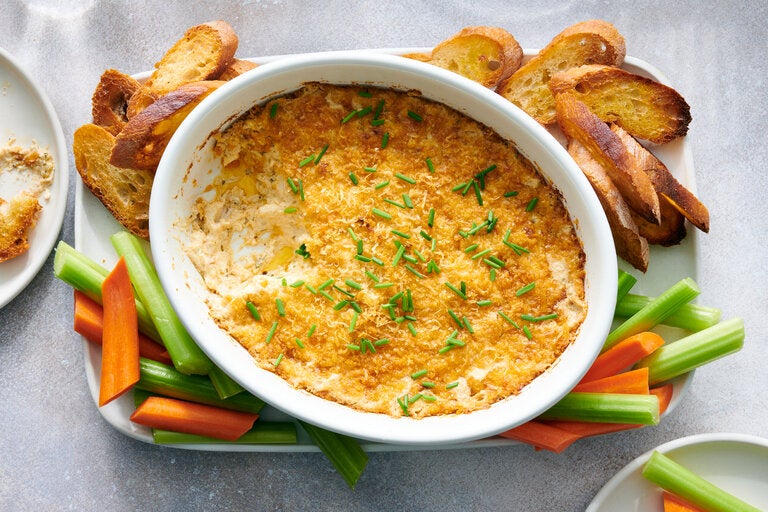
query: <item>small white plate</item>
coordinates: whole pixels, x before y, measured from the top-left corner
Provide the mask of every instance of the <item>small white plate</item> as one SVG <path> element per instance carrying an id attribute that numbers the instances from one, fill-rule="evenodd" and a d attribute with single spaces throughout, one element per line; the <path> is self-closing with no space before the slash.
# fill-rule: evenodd
<path id="1" fill-rule="evenodd" d="M 654 448 L 713 484 L 762 510 L 768 510 L 768 439 L 744 434 L 713 433 L 695 435 L 675 440 Z M 632 461 L 607 482 L 588 507 L 586 512 L 641 512 L 663 512 L 662 489 L 642 476 L 642 470 L 653 449 Z"/>
<path id="2" fill-rule="evenodd" d="M 19 294 L 32 280 L 44 264 L 59 236 L 65 212 L 68 188 L 68 161 L 62 129 L 51 103 L 43 91 L 6 51 L 0 48 L 0 145 L 4 145 L 13 138 L 19 146 L 26 147 L 34 143 L 51 154 L 55 167 L 53 181 L 49 189 L 50 197 L 41 197 L 42 212 L 29 237 L 29 250 L 24 254 L 7 261 L 0 263 L 0 309 Z"/>

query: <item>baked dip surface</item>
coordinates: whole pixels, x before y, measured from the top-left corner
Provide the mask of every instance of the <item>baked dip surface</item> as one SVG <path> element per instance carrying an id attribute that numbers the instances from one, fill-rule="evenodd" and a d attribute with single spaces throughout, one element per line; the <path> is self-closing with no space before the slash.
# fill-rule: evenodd
<path id="1" fill-rule="evenodd" d="M 587 312 L 584 297 L 584 252 L 559 194 L 512 145 L 486 127 L 445 106 L 421 98 L 418 93 L 370 88 L 309 84 L 298 91 L 253 108 L 215 138 L 215 154 L 222 159 L 221 171 L 196 201 L 190 216 L 178 222 L 189 238 L 184 248 L 209 289 L 207 300 L 213 319 L 251 353 L 259 366 L 281 376 L 295 387 L 363 411 L 414 417 L 462 413 L 484 408 L 517 392 L 552 365 L 577 334 Z"/>

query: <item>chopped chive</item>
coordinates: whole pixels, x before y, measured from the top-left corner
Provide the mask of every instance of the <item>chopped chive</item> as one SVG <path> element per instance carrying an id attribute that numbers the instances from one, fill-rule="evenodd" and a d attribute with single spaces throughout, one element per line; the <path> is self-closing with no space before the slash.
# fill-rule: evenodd
<path id="1" fill-rule="evenodd" d="M 428 371 L 427 369 L 422 369 L 416 372 L 415 372 L 410 375 L 413 380 L 416 380 L 426 375 L 427 375 Z"/>
<path id="2" fill-rule="evenodd" d="M 538 202 L 538 197 L 533 197 L 527 205 L 526 207 L 526 211 L 529 212 L 533 210 Z"/>
<path id="3" fill-rule="evenodd" d="M 463 190 L 467 184 L 468 183 L 462 182 L 452 187 L 451 191 L 454 192 L 461 190 Z"/>
<path id="4" fill-rule="evenodd" d="M 489 279 L 492 283 L 493 282 L 495 281 L 497 276 L 496 269 L 492 268 L 491 267 L 489 274 Z"/>
<path id="5" fill-rule="evenodd" d="M 358 313 L 362 313 L 362 309 L 360 305 L 355 301 L 350 301 L 350 303 L 349 304 L 352 309 Z"/>
<path id="6" fill-rule="evenodd" d="M 335 299 L 327 292 L 323 290 L 322 290 L 318 292 L 319 294 L 331 302 L 335 302 Z"/>
<path id="7" fill-rule="evenodd" d="M 358 109 L 357 115 L 362 118 L 363 117 L 372 111 L 372 108 L 369 106 L 367 106 L 363 108 L 359 110 Z"/>
<path id="8" fill-rule="evenodd" d="M 301 179 L 298 180 L 299 192 L 300 200 L 303 201 L 305 200 L 305 195 L 304 193 L 303 180 Z"/>
<path id="9" fill-rule="evenodd" d="M 435 172 L 435 168 L 431 158 L 427 157 L 425 160 L 427 166 L 430 173 L 434 173 Z"/>
<path id="10" fill-rule="evenodd" d="M 276 319 L 272 324 L 265 340 L 265 343 L 269 344 L 271 341 L 275 333 L 278 326 L 278 322 Z"/>
<path id="11" fill-rule="evenodd" d="M 498 263 L 492 259 L 488 258 L 485 258 L 481 261 L 494 269 L 499 269 L 503 268 L 503 265 Z"/>
<path id="12" fill-rule="evenodd" d="M 301 287 L 306 282 L 303 280 L 298 280 L 293 283 L 292 283 L 288 286 L 295 288 Z"/>
<path id="13" fill-rule="evenodd" d="M 357 321 L 359 315 L 357 311 L 353 311 L 351 320 L 349 326 L 348 330 L 349 332 L 353 332 L 355 328 Z"/>
<path id="14" fill-rule="evenodd" d="M 361 239 L 355 234 L 351 227 L 348 227 L 347 230 L 353 240 L 354 241 L 356 242 Z"/>
<path id="15" fill-rule="evenodd" d="M 378 283 L 374 285 L 373 284 L 373 288 L 378 289 L 384 288 L 388 288 L 395 285 L 393 284 L 395 283 L 388 282 L 384 282 L 386 283 Z"/>
<path id="16" fill-rule="evenodd" d="M 411 235 L 398 230 L 393 230 L 395 229 L 391 230 L 391 233 L 397 236 L 402 238 L 409 239 L 411 238 Z"/>
<path id="17" fill-rule="evenodd" d="M 287 207 L 284 209 L 284 213 L 294 213 L 297 211 L 297 207 L 293 206 L 289 207 Z"/>
<path id="18" fill-rule="evenodd" d="M 527 325 L 524 325 L 523 327 L 523 331 L 525 335 L 528 339 L 532 339 L 532 337 L 533 337 L 531 332 Z"/>
<path id="19" fill-rule="evenodd" d="M 375 120 L 379 119 L 384 107 L 384 99 L 381 99 L 378 103 L 374 112 L 374 118 Z"/>
<path id="20" fill-rule="evenodd" d="M 283 286 L 283 287 L 287 286 L 287 281 L 285 277 L 284 276 L 281 280 L 281 286 Z"/>
<path id="21" fill-rule="evenodd" d="M 408 176 L 401 173 L 395 173 L 395 177 L 399 178 L 401 180 L 406 182 L 410 184 L 415 184 L 416 180 Z"/>
<path id="22" fill-rule="evenodd" d="M 407 208 L 412 209 L 414 208 L 414 206 L 411 198 L 410 197 L 407 193 L 403 193 L 402 196 L 404 203 L 405 204 Z"/>
<path id="23" fill-rule="evenodd" d="M 332 287 L 341 293 L 345 295 L 350 298 L 354 298 L 354 294 L 351 293 L 335 284 Z"/>
<path id="24" fill-rule="evenodd" d="M 305 288 L 312 293 L 312 294 L 317 295 L 318 292 L 316 288 L 312 287 L 310 284 L 306 283 L 305 286 Z"/>
<path id="25" fill-rule="evenodd" d="M 419 393 L 415 394 L 417 395 L 414 395 L 408 399 L 409 403 L 410 404 L 414 403 L 419 400 L 422 399 L 423 395 Z"/>
<path id="26" fill-rule="evenodd" d="M 303 349 L 305 346 L 301 340 L 300 338 L 295 338 L 295 342 L 299 348 Z"/>
<path id="27" fill-rule="evenodd" d="M 362 90 L 358 92 L 358 95 L 362 97 L 370 98 L 372 97 L 372 93 L 369 93 L 371 92 L 364 90 Z"/>
<path id="28" fill-rule="evenodd" d="M 460 289 L 462 293 L 466 295 L 467 288 L 466 283 L 465 281 L 460 281 Z"/>
<path id="29" fill-rule="evenodd" d="M 406 205 L 404 204 L 399 203 L 391 199 L 387 198 L 386 198 L 382 200 L 387 203 L 395 206 L 399 208 L 404 209 L 406 208 Z"/>
<path id="30" fill-rule="evenodd" d="M 474 330 L 468 317 L 464 316 L 463 318 L 462 316 L 462 322 L 465 326 L 467 329 L 469 333 L 474 334 Z"/>
<path id="31" fill-rule="evenodd" d="M 285 316 L 286 312 L 285 311 L 285 306 L 284 301 L 277 297 L 276 302 L 276 306 L 279 316 Z"/>
<path id="32" fill-rule="evenodd" d="M 303 167 L 312 162 L 315 160 L 316 156 L 315 154 L 312 154 L 299 162 L 299 168 Z"/>
<path id="33" fill-rule="evenodd" d="M 430 381 L 422 381 L 421 384 L 424 388 L 426 388 L 430 389 L 435 387 L 435 383 Z M 422 397 L 425 399 L 428 399 L 428 395 L 427 397 L 426 395 Z M 430 398 L 435 398 L 433 397 L 429 397 Z"/>
<path id="34" fill-rule="evenodd" d="M 493 255 L 492 255 L 488 257 L 488 261 L 489 260 L 502 268 L 506 266 L 505 262 L 499 258 Z"/>
<path id="35" fill-rule="evenodd" d="M 373 343 L 376 346 L 381 346 L 389 343 L 390 341 L 390 340 L 386 338 L 383 338 L 378 340 Z"/>
<path id="36" fill-rule="evenodd" d="M 367 270 L 365 271 L 365 275 L 375 282 L 377 283 L 380 282 L 380 278 L 371 272 Z"/>
<path id="37" fill-rule="evenodd" d="M 413 250 L 420 261 L 422 262 L 426 262 L 426 258 L 416 249 Z"/>
<path id="38" fill-rule="evenodd" d="M 372 212 L 376 215 L 385 219 L 390 219 L 393 217 L 388 212 L 381 210 L 377 208 L 372 208 Z"/>
<path id="39" fill-rule="evenodd" d="M 517 191 L 508 191 L 503 194 L 504 197 L 513 197 L 518 195 L 520 193 Z"/>
<path id="40" fill-rule="evenodd" d="M 535 282 L 532 282 L 522 287 L 515 292 L 516 296 L 520 296 L 534 289 L 535 287 Z"/>
<path id="41" fill-rule="evenodd" d="M 433 227 L 434 225 L 435 213 L 435 209 L 433 208 L 431 208 L 429 212 L 428 221 L 428 225 L 429 227 Z"/>
<path id="42" fill-rule="evenodd" d="M 426 240 L 428 241 L 432 241 L 433 237 L 426 232 L 427 231 L 421 230 L 420 232 L 420 236 Z"/>
<path id="43" fill-rule="evenodd" d="M 261 316 L 256 307 L 251 301 L 247 301 L 246 304 L 247 307 L 250 312 L 251 316 L 257 321 L 261 321 Z"/>
<path id="44" fill-rule="evenodd" d="M 407 325 L 407 327 L 410 332 L 413 336 L 417 336 L 418 334 L 418 333 L 413 323 L 409 322 Z"/>
<path id="45" fill-rule="evenodd" d="M 442 355 L 453 349 L 455 347 L 448 345 L 445 346 L 438 350 L 438 353 Z"/>
<path id="46" fill-rule="evenodd" d="M 478 205 L 482 206 L 483 205 L 483 201 L 480 188 L 477 181 L 473 180 L 472 183 Z"/>
<path id="47" fill-rule="evenodd" d="M 467 298 L 466 294 L 459 289 L 455 287 L 455 286 L 448 282 L 443 283 L 455 293 L 460 297 L 463 299 Z"/>
<path id="48" fill-rule="evenodd" d="M 292 178 L 288 177 L 286 181 L 294 193 L 298 193 L 298 188 L 296 184 Z"/>
<path id="49" fill-rule="evenodd" d="M 358 345 L 352 344 L 347 344 L 346 347 L 347 348 L 351 350 L 360 351 L 361 349 L 362 348 Z"/>
<path id="50" fill-rule="evenodd" d="M 539 316 L 535 316 L 527 314 L 521 315 L 521 319 L 531 322 L 538 322 L 557 318 L 559 314 L 555 313 Z"/>
<path id="51" fill-rule="evenodd" d="M 362 239 L 358 239 L 356 242 L 356 248 L 358 256 L 363 254 L 363 241 Z"/>
<path id="52" fill-rule="evenodd" d="M 493 304 L 493 301 L 489 299 L 486 299 L 478 301 L 477 302 L 476 304 L 481 307 L 484 307 L 489 306 Z"/>
<path id="53" fill-rule="evenodd" d="M 350 112 L 341 120 L 341 124 L 345 124 L 357 115 L 357 110 L 353 110 Z"/>
<path id="54" fill-rule="evenodd" d="M 284 357 L 284 353 L 280 353 L 274 363 L 274 366 L 277 367 L 282 361 Z"/>
<path id="55" fill-rule="evenodd" d="M 357 290 L 361 290 L 362 289 L 362 285 L 358 283 L 351 279 L 345 279 L 345 284 L 351 288 L 353 288 Z"/>
<path id="56" fill-rule="evenodd" d="M 473 260 L 475 260 L 481 258 L 485 255 L 491 252 L 491 250 L 489 249 L 485 249 L 475 254 L 470 258 Z"/>
<path id="57" fill-rule="evenodd" d="M 460 384 L 459 383 L 458 381 L 453 381 L 453 382 L 446 384 L 446 389 L 451 389 L 456 387 Z"/>
<path id="58" fill-rule="evenodd" d="M 276 117 L 278 108 L 278 104 L 277 102 L 273 102 L 270 108 L 269 117 L 273 119 Z"/>
<path id="59" fill-rule="evenodd" d="M 393 259 L 392 266 L 396 266 L 397 264 L 400 260 L 405 252 L 405 246 L 401 245 L 398 249 Z"/>
<path id="60" fill-rule="evenodd" d="M 385 123 L 384 119 L 373 119 L 370 124 L 373 126 L 379 126 Z"/>
<path id="61" fill-rule="evenodd" d="M 423 117 L 414 111 L 408 110 L 407 115 L 411 118 L 418 122 L 419 122 L 423 121 Z"/>
<path id="62" fill-rule="evenodd" d="M 452 319 L 457 323 L 458 327 L 463 329 L 465 326 L 457 314 L 450 309 L 449 309 L 447 310 Z"/>
<path id="63" fill-rule="evenodd" d="M 363 167 L 363 169 L 365 172 L 372 173 L 376 173 L 377 171 L 376 167 L 374 166 L 375 167 L 365 166 L 367 167 Z"/>
<path id="64" fill-rule="evenodd" d="M 371 259 L 372 262 L 380 266 L 384 266 L 384 262 L 380 259 L 375 256 L 372 256 Z"/>
<path id="65" fill-rule="evenodd" d="M 350 181 L 355 185 L 359 185 L 359 181 L 356 175 L 352 172 L 350 172 L 348 176 L 349 176 Z"/>
<path id="66" fill-rule="evenodd" d="M 403 259 L 404 259 L 410 263 L 417 263 L 418 261 L 418 259 L 416 257 L 408 255 L 409 254 L 405 254 L 403 255 Z"/>
<path id="67" fill-rule="evenodd" d="M 327 150 L 329 146 L 329 144 L 325 144 L 318 155 L 314 162 L 315 165 L 319 163 L 322 157 L 323 157 Z"/>
<path id="68" fill-rule="evenodd" d="M 527 249 L 515 243 L 507 241 L 504 240 L 503 243 L 512 249 L 518 256 L 522 254 L 523 253 L 527 253 L 531 252 Z"/>
<path id="69" fill-rule="evenodd" d="M 497 164 L 494 164 L 481 171 L 477 174 L 476 173 L 475 178 L 479 179 L 483 178 L 489 173 L 497 168 Z"/>
<path id="70" fill-rule="evenodd" d="M 309 329 L 307 334 L 307 338 L 311 337 L 314 333 L 317 327 L 316 324 L 312 324 Z"/>
<path id="71" fill-rule="evenodd" d="M 385 149 L 387 147 L 389 140 L 389 136 L 390 138 L 389 132 L 385 132 L 383 136 L 382 137 L 381 145 L 381 149 Z"/>
<path id="72" fill-rule="evenodd" d="M 378 183 L 374 188 L 377 190 L 378 190 L 387 186 L 388 184 L 389 186 L 389 180 Z"/>
<path id="73" fill-rule="evenodd" d="M 374 353 L 376 352 L 375 348 L 373 344 L 369 339 L 364 338 L 362 339 L 361 340 L 361 345 L 362 351 L 363 353 L 368 352 Z"/>
<path id="74" fill-rule="evenodd" d="M 462 196 L 466 195 L 466 194 L 474 182 L 475 184 L 474 180 L 469 180 L 471 181 L 466 182 L 461 190 L 461 192 Z"/>
<path id="75" fill-rule="evenodd" d="M 464 252 L 467 253 L 471 252 L 475 250 L 479 247 L 479 244 L 475 243 L 474 243 L 464 249 Z"/>
<path id="76" fill-rule="evenodd" d="M 426 277 L 409 264 L 404 264 L 405 268 L 415 275 L 421 279 L 425 278 Z"/>
<path id="77" fill-rule="evenodd" d="M 409 399 L 407 394 L 402 397 L 397 397 L 397 401 L 401 408 L 403 412 L 403 415 L 408 416 L 409 416 L 408 406 L 409 404 Z"/>
<path id="78" fill-rule="evenodd" d="M 332 278 L 330 278 L 324 282 L 320 285 L 319 284 L 318 290 L 323 290 L 333 284 L 335 280 Z"/>

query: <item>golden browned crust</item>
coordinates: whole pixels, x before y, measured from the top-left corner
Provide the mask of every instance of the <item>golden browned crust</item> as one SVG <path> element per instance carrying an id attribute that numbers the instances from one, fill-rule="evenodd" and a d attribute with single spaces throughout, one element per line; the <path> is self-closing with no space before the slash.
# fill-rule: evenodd
<path id="1" fill-rule="evenodd" d="M 595 63 L 616 66 L 622 65 L 626 51 L 624 38 L 612 24 L 602 20 L 589 20 L 572 25 L 553 38 L 540 52 L 520 68 L 507 80 L 499 85 L 497 92 L 521 108 L 542 124 L 550 124 L 556 121 L 554 98 L 548 86 L 549 79 L 556 73 L 573 67 Z"/>
<path id="2" fill-rule="evenodd" d="M 42 208 L 35 196 L 24 191 L 7 202 L 0 198 L 0 262 L 6 261 L 25 253 L 29 248 L 29 233 L 36 223 Z"/>
<path id="3" fill-rule="evenodd" d="M 163 153 L 173 134 L 192 109 L 209 94 L 224 82 L 218 81 L 205 81 L 186 84 L 159 98 L 127 123 L 118 135 L 109 161 L 113 166 L 154 171 L 159 163 Z"/>
<path id="4" fill-rule="evenodd" d="M 86 186 L 102 203 L 118 222 L 131 232 L 145 239 L 149 239 L 148 224 L 148 212 L 150 193 L 154 175 L 150 171 L 117 167 L 110 164 L 109 159 L 116 139 L 103 127 L 88 123 L 78 128 L 74 134 L 73 150 L 76 168 Z"/>
<path id="5" fill-rule="evenodd" d="M 420 95 L 373 89 L 363 98 L 357 88 L 313 85 L 254 109 L 216 139 L 215 149 L 224 166 L 179 228 L 190 234 L 185 249 L 212 293 L 208 298 L 212 316 L 252 353 L 258 365 L 281 376 L 296 387 L 358 409 L 400 416 L 405 413 L 397 401 L 422 393 L 437 400 L 422 399 L 408 405 L 407 413 L 414 417 L 465 412 L 483 408 L 516 392 L 549 367 L 574 338 L 584 315 L 584 254 L 559 195 L 514 148 L 487 128 L 443 106 L 424 100 Z M 554 313 L 559 316 L 535 323 L 520 316 Z M 261 320 L 256 322 L 245 305 L 250 300 L 257 306 Z M 377 123 L 371 123 L 378 104 L 385 105 Z M 533 281 L 536 287 L 518 296 L 515 292 Z M 466 290 L 462 298 L 444 283 Z M 341 123 L 350 112 L 368 112 Z M 424 368 L 428 374 L 414 379 L 410 375 Z M 389 213 L 389 219 L 376 214 L 374 207 Z M 492 270 L 493 256 L 504 264 Z M 499 310 L 520 324 L 506 322 Z M 459 325 L 448 313 L 449 308 L 461 320 Z M 268 338 L 273 321 L 278 323 L 274 334 Z M 531 329 L 530 340 L 521 327 Z"/>
<path id="6" fill-rule="evenodd" d="M 504 29 L 488 26 L 473 26 L 463 28 L 460 32 L 441 42 L 434 48 L 428 61 L 435 65 L 455 72 L 473 80 L 493 90 L 503 80 L 507 78 L 520 67 L 523 56 L 522 48 L 514 37 Z M 419 60 L 424 60 L 420 55 L 410 57 Z"/>
<path id="7" fill-rule="evenodd" d="M 578 140 L 589 152 L 596 161 L 602 165 L 630 207 L 639 215 L 650 222 L 658 224 L 660 218 L 659 199 L 651 181 L 645 172 L 635 167 L 632 156 L 617 135 L 583 103 L 578 100 L 571 91 L 556 95 L 556 108 L 558 125 L 567 137 Z"/>
<path id="8" fill-rule="evenodd" d="M 639 217 L 634 214 L 627 205 L 623 197 L 610 178 L 602 165 L 595 160 L 587 149 L 575 139 L 571 139 L 568 144 L 568 151 L 590 182 L 603 208 L 610 226 L 617 254 L 634 267 L 643 272 L 647 271 L 649 260 L 649 252 L 648 241 L 639 231 L 637 221 Z"/>
<path id="9" fill-rule="evenodd" d="M 257 64 L 251 61 L 240 59 L 234 59 L 231 63 L 222 73 L 218 78 L 218 80 L 227 81 L 240 75 L 257 67 Z"/>
<path id="10" fill-rule="evenodd" d="M 128 120 L 127 113 L 128 101 L 140 87 L 139 82 L 130 76 L 113 69 L 108 69 L 101 76 L 92 96 L 92 113 L 93 123 L 103 127 L 113 135 L 117 135 Z"/>
<path id="11" fill-rule="evenodd" d="M 687 133 L 691 117 L 689 106 L 682 96 L 674 89 L 651 79 L 614 67 L 602 65 L 587 65 L 567 70 L 554 75 L 548 84 L 554 95 L 570 90 L 597 115 L 605 121 L 617 124 L 635 137 L 657 143 L 666 143 Z"/>

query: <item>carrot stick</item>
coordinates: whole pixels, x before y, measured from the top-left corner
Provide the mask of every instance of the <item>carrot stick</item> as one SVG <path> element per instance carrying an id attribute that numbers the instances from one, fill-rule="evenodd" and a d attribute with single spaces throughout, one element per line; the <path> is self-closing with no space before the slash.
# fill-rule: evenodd
<path id="1" fill-rule="evenodd" d="M 664 413 L 668 407 L 673 397 L 674 392 L 673 385 L 670 383 L 658 387 L 652 388 L 648 391 L 652 394 L 655 394 L 659 399 L 659 406 L 660 414 Z"/>
<path id="2" fill-rule="evenodd" d="M 643 425 L 635 424 L 601 423 L 557 420 L 559 421 L 548 421 L 547 424 L 551 426 L 568 432 L 575 436 L 579 439 L 588 437 L 639 428 Z"/>
<path id="3" fill-rule="evenodd" d="M 572 391 L 591 392 L 615 393 L 638 394 L 648 394 L 649 390 L 648 377 L 649 373 L 646 367 L 634 370 L 620 373 L 578 384 Z"/>
<path id="4" fill-rule="evenodd" d="M 125 262 L 122 257 L 102 284 L 103 312 L 104 310 L 102 345 L 102 357 L 99 402 L 99 406 L 103 406 L 129 390 L 140 379 L 139 360 L 138 321 L 133 291 Z"/>
<path id="5" fill-rule="evenodd" d="M 574 442 L 579 439 L 578 435 L 569 432 L 546 423 L 532 420 L 499 434 L 503 437 L 516 440 L 533 446 L 538 449 L 544 449 L 552 451 L 559 454 Z"/>
<path id="6" fill-rule="evenodd" d="M 634 335 L 618 343 L 603 353 L 599 355 L 580 383 L 584 383 L 619 373 L 628 368 L 644 357 L 652 353 L 664 344 L 664 340 L 658 335 L 648 330 Z"/>
<path id="7" fill-rule="evenodd" d="M 258 417 L 256 414 L 242 412 L 170 398 L 157 396 L 149 396 L 135 411 L 130 418 L 133 422 L 154 428 L 192 434 L 207 436 L 230 441 L 234 441 L 250 430 Z"/>
<path id="8" fill-rule="evenodd" d="M 667 491 L 663 491 L 663 502 L 664 512 L 703 512 L 703 510 L 693 506 L 683 500 L 677 496 Z"/>
<path id="9" fill-rule="evenodd" d="M 74 295 L 74 330 L 80 334 L 87 340 L 92 343 L 102 345 L 103 327 L 103 307 L 79 290 L 75 290 Z M 141 333 L 138 333 L 140 356 L 170 365 L 172 363 L 167 351 L 164 347 Z"/>

